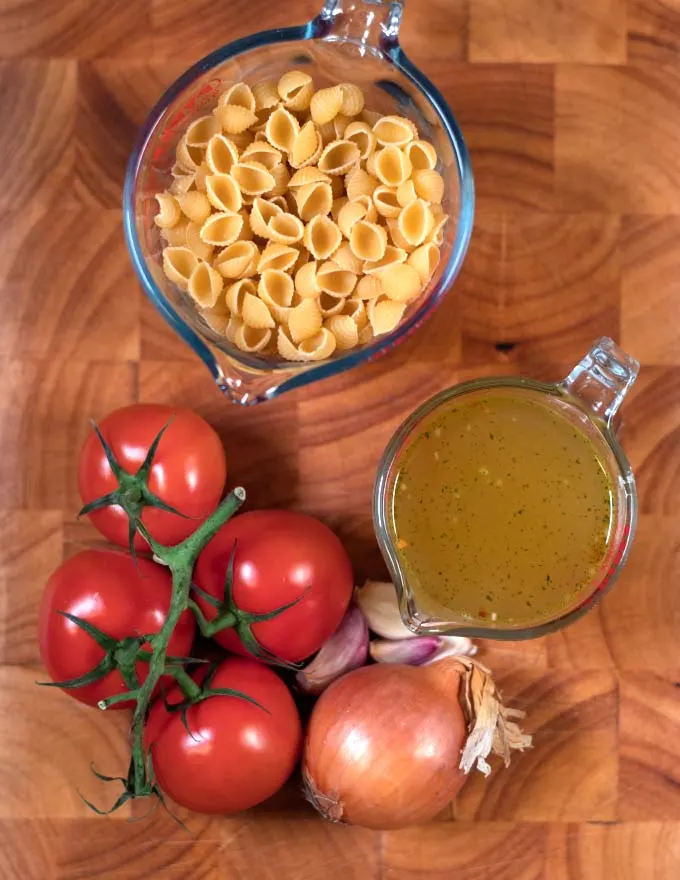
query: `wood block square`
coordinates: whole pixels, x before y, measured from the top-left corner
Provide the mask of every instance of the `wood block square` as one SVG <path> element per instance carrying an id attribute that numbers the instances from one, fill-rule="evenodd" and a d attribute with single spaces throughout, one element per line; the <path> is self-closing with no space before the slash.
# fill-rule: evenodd
<path id="1" fill-rule="evenodd" d="M 680 685 L 676 676 L 656 675 L 646 670 L 623 673 L 620 678 L 620 730 L 619 815 L 625 821 L 680 820 L 680 771 L 677 760 L 677 744 L 680 740 L 680 719 L 678 715 L 678 689 Z"/>
<path id="2" fill-rule="evenodd" d="M 546 637 L 546 646 L 548 665 L 553 668 L 588 669 L 607 669 L 614 668 L 616 664 L 609 639 L 608 618 L 606 611 L 611 601 L 610 593 L 582 618 L 570 625 Z"/>
<path id="3" fill-rule="evenodd" d="M 619 250 L 619 219 L 616 215 L 596 214 L 542 214 L 527 212 L 500 215 L 479 212 L 469 253 L 458 284 L 462 315 L 463 353 L 465 363 L 493 360 L 494 345 L 511 345 L 515 359 L 555 370 L 574 363 L 584 355 L 595 339 L 602 335 L 618 336 L 621 265 Z"/>
<path id="4" fill-rule="evenodd" d="M 622 219 L 622 250 L 621 345 L 645 364 L 669 364 L 680 365 L 680 255 L 676 246 L 680 235 L 680 217 L 629 216 Z"/>
<path id="5" fill-rule="evenodd" d="M 608 211 L 636 214 L 680 213 L 680 156 L 677 149 L 678 131 L 676 121 L 680 116 L 680 63 L 672 65 L 610 68 L 581 65 L 566 65 L 557 69 L 556 80 L 555 176 L 557 198 L 565 211 Z"/>
<path id="6" fill-rule="evenodd" d="M 469 34 L 469 60 L 473 62 L 556 62 L 573 61 L 589 63 L 620 64 L 626 62 L 626 0 L 600 0 L 596 3 L 580 0 L 564 3 L 559 0 L 513 0 L 512 4 L 504 0 L 471 0 Z"/>
<path id="7" fill-rule="evenodd" d="M 438 60 L 452 61 L 465 59 L 467 52 L 467 35 L 470 0 L 459 0 L 453 4 L 448 0 L 430 0 L 425 4 L 419 2 L 406 4 L 399 36 L 401 45 L 411 60 L 425 73 L 434 77 L 434 63 Z"/>
<path id="8" fill-rule="evenodd" d="M 0 232 L 0 247 L 7 257 L 0 269 L 0 282 L 5 288 L 3 320 L 0 326 L 0 352 L 4 357 L 44 358 L 53 363 L 61 358 L 122 361 L 135 360 L 139 357 L 139 292 L 124 242 L 119 211 L 68 208 L 47 211 L 35 209 L 10 213 Z"/>
<path id="9" fill-rule="evenodd" d="M 29 4 L 12 0 L 0 0 L 0 57 L 20 57 L 25 56 L 86 58 L 112 54 L 122 55 L 148 51 L 150 27 L 147 0 L 35 0 Z"/>
<path id="10" fill-rule="evenodd" d="M 181 57 L 187 61 L 186 66 L 225 44 L 259 31 L 305 24 L 320 12 L 320 3 L 315 0 L 293 0 L 285 4 L 273 4 L 265 0 L 229 0 L 228 16 L 221 7 L 210 0 L 195 0 L 191 3 L 181 0 L 150 0 L 154 43 L 154 57 L 163 59 Z"/>
<path id="11" fill-rule="evenodd" d="M 95 778 L 90 769 L 90 762 L 104 775 L 125 775 L 129 761 L 127 747 L 128 714 L 123 711 L 105 713 L 82 704 L 55 688 L 38 688 L 35 680 L 44 680 L 45 672 L 39 667 L 0 667 L 0 729 L 3 746 L 0 755 L 0 770 L 3 780 L 3 797 L 0 803 L 0 819 L 85 818 L 93 815 L 78 793 L 99 805 L 107 804 L 112 794 L 111 788 Z M 125 807 L 114 814 L 113 821 L 128 818 L 129 810 Z"/>
<path id="12" fill-rule="evenodd" d="M 184 72 L 187 64 L 183 61 L 168 61 L 156 63 L 145 61 L 111 59 L 80 63 L 78 75 L 78 109 L 75 132 L 76 156 L 74 189 L 80 201 L 88 205 L 119 209 L 122 201 L 122 190 L 128 161 L 140 129 L 154 105 L 168 86 Z"/>
<path id="13" fill-rule="evenodd" d="M 0 153 L 3 157 L 3 185 L 0 191 L 0 206 L 6 212 L 17 208 L 24 212 L 32 206 L 48 207 L 54 205 L 60 208 L 73 203 L 72 182 L 74 163 L 73 135 L 76 111 L 76 61 L 45 61 L 25 60 L 0 61 Z M 2 0 L 0 0 L 0 35 L 2 27 Z"/>
<path id="14" fill-rule="evenodd" d="M 548 880 L 543 870 L 545 858 L 546 826 L 535 823 L 487 822 L 462 822 L 444 823 L 384 833 L 382 837 L 381 858 L 381 880 L 486 880 L 486 876 L 501 880 Z"/>
<path id="15" fill-rule="evenodd" d="M 503 768 L 499 760 L 493 761 L 493 773 L 486 778 L 474 770 L 454 805 L 456 817 L 463 820 L 608 821 L 616 819 L 617 717 L 618 702 L 615 676 L 609 671 L 540 670 L 531 668 L 504 673 L 497 669 L 499 684 L 506 704 L 526 712 L 526 717 L 519 722 L 525 730 L 533 735 L 533 748 L 522 754 L 514 754 L 509 768 Z"/>
<path id="16" fill-rule="evenodd" d="M 2 511 L 0 515 L 0 532 L 2 539 L 0 546 L 0 662 L 6 664 L 40 663 L 40 657 L 37 641 L 37 625 L 39 605 L 47 579 L 62 561 L 62 515 L 60 511 Z"/>
<path id="17" fill-rule="evenodd" d="M 623 446 L 630 460 L 636 478 L 640 512 L 658 515 L 677 515 L 677 500 L 680 489 L 680 368 L 644 367 L 623 409 L 623 427 L 622 438 Z"/>
<path id="18" fill-rule="evenodd" d="M 543 66 L 490 64 L 486 65 L 453 64 L 447 59 L 429 61 L 427 71 L 447 99 L 461 127 L 470 152 L 475 181 L 477 211 L 498 211 L 531 208 L 546 211 L 553 205 L 554 76 L 553 67 Z"/>
<path id="19" fill-rule="evenodd" d="M 680 679 L 680 653 L 678 649 L 678 633 L 680 629 L 680 597 L 676 588 L 680 574 L 680 538 L 677 518 L 642 515 L 629 559 L 617 582 L 601 603 L 600 616 L 606 643 L 617 667 L 626 670 L 646 669 L 661 673 L 672 672 Z"/>
<path id="20" fill-rule="evenodd" d="M 136 398 L 136 366 L 103 362 L 45 360 L 41 362 L 4 361 L 0 369 L 0 386 L 4 390 L 0 400 L 0 510 L 14 507 L 66 511 L 67 518 L 74 518 L 80 506 L 76 483 L 77 459 L 81 445 L 88 431 L 90 418 L 101 419 L 112 409 L 134 402 Z"/>
<path id="21" fill-rule="evenodd" d="M 60 880 L 56 873 L 52 843 L 50 837 L 53 832 L 53 824 L 46 820 L 16 819 L 0 819 L 0 850 L 2 854 L 2 862 L 0 868 L 0 876 L 5 880 L 31 880 L 36 877 L 45 880 Z M 64 830 L 68 832 L 68 826 Z"/>
<path id="22" fill-rule="evenodd" d="M 680 49 L 680 8 L 676 2 L 665 0 L 628 0 L 628 58 L 630 62 L 648 61 L 658 63 L 672 63 L 677 60 Z"/>
<path id="23" fill-rule="evenodd" d="M 156 309 L 146 294 L 140 289 L 140 329 L 141 359 L 145 361 L 187 361 L 192 364 L 198 361 L 197 356 L 190 347 L 172 328 Z"/>

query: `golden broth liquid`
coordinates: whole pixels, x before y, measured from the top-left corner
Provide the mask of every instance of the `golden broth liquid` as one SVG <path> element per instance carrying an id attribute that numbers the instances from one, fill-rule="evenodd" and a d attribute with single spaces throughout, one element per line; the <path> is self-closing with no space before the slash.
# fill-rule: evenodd
<path id="1" fill-rule="evenodd" d="M 520 624 L 560 615 L 592 583 L 609 553 L 615 513 L 615 497 L 599 448 L 577 425 L 527 392 L 509 388 L 450 401 L 425 423 L 401 455 L 392 500 L 392 534 L 408 579 L 416 596 L 433 602 L 460 617 L 487 623 Z"/>

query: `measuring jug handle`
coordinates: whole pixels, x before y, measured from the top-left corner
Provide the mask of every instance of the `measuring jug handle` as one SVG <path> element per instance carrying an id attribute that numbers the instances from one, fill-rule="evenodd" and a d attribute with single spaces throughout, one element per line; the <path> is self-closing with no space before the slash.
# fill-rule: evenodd
<path id="1" fill-rule="evenodd" d="M 353 43 L 359 47 L 360 51 L 388 51 L 397 45 L 399 29 L 403 12 L 404 0 L 327 0 L 316 20 L 322 31 L 318 34 L 326 39 Z"/>
<path id="2" fill-rule="evenodd" d="M 585 402 L 592 412 L 610 428 L 615 415 L 638 375 L 640 364 L 636 359 L 622 351 L 610 337 L 604 337 L 596 341 L 588 353 L 560 384 L 565 391 Z"/>

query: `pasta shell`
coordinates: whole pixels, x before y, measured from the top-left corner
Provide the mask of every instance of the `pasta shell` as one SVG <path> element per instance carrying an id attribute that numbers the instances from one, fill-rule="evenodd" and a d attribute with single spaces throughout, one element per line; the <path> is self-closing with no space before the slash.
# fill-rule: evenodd
<path id="1" fill-rule="evenodd" d="M 338 350 L 350 350 L 357 346 L 359 333 L 357 325 L 351 317 L 347 315 L 335 315 L 328 319 L 325 325 L 335 338 Z"/>
<path id="2" fill-rule="evenodd" d="M 356 201 L 348 201 L 340 210 L 338 214 L 338 225 L 342 233 L 346 238 L 350 239 L 352 229 L 355 223 L 366 218 L 367 212 L 367 208 L 363 201 L 358 200 Z"/>
<path id="3" fill-rule="evenodd" d="M 197 190 L 204 193 L 206 192 L 206 184 L 207 178 L 211 173 L 210 169 L 207 163 L 203 163 L 195 170 L 195 176 L 194 183 Z"/>
<path id="4" fill-rule="evenodd" d="M 361 220 L 353 225 L 350 237 L 350 246 L 355 256 L 361 260 L 375 261 L 380 260 L 384 256 L 387 244 L 387 234 L 384 228 L 376 224 Z"/>
<path id="5" fill-rule="evenodd" d="M 337 223 L 339 219 L 340 212 L 342 208 L 350 201 L 345 197 L 341 198 L 334 198 L 331 209 L 331 216 L 333 220 Z"/>
<path id="6" fill-rule="evenodd" d="M 398 217 L 386 219 L 387 225 L 390 238 L 393 244 L 398 248 L 404 250 L 407 254 L 412 251 L 414 246 L 408 241 L 404 237 L 400 229 Z"/>
<path id="7" fill-rule="evenodd" d="M 223 285 L 223 278 L 206 262 L 199 262 L 189 278 L 187 291 L 197 304 L 203 307 L 211 307 L 216 304 L 222 291 Z"/>
<path id="8" fill-rule="evenodd" d="M 303 237 L 305 229 L 304 225 L 300 219 L 292 214 L 281 212 L 273 217 L 267 224 L 267 237 L 273 241 L 289 245 L 300 241 Z"/>
<path id="9" fill-rule="evenodd" d="M 201 147 L 206 148 L 211 138 L 220 133 L 220 121 L 213 115 L 199 118 L 193 121 L 186 130 L 186 142 L 189 147 Z"/>
<path id="10" fill-rule="evenodd" d="M 182 212 L 187 217 L 194 223 L 201 226 L 210 215 L 212 211 L 211 205 L 207 195 L 195 190 L 191 190 L 185 195 L 179 198 L 178 202 Z"/>
<path id="11" fill-rule="evenodd" d="M 372 127 L 382 118 L 382 114 L 376 111 L 369 110 L 365 108 L 361 113 L 361 119 L 367 123 Z"/>
<path id="12" fill-rule="evenodd" d="M 312 78 L 308 73 L 297 70 L 292 70 L 284 74 L 278 82 L 278 93 L 286 108 L 295 112 L 301 112 L 309 109 L 311 99 L 314 93 L 314 86 Z"/>
<path id="13" fill-rule="evenodd" d="M 275 182 L 273 187 L 265 194 L 268 196 L 282 196 L 288 192 L 290 175 L 286 164 L 280 164 L 272 168 L 270 172 Z"/>
<path id="14" fill-rule="evenodd" d="M 204 308 L 201 312 L 201 316 L 210 329 L 220 335 L 225 335 L 227 326 L 229 322 L 229 316 L 211 308 Z"/>
<path id="15" fill-rule="evenodd" d="M 229 317 L 225 331 L 225 335 L 228 340 L 234 344 L 236 333 L 243 324 L 242 320 L 232 313 Z"/>
<path id="16" fill-rule="evenodd" d="M 181 289 L 187 291 L 190 277 L 199 264 L 199 261 L 195 254 L 187 247 L 178 246 L 180 247 L 168 247 L 163 250 L 163 268 L 166 276 Z"/>
<path id="17" fill-rule="evenodd" d="M 361 299 L 356 296 L 356 289 L 353 295 L 345 300 L 343 307 L 342 314 L 351 318 L 356 325 L 359 331 L 368 324 L 368 320 L 365 303 Z"/>
<path id="18" fill-rule="evenodd" d="M 267 199 L 272 203 L 276 205 L 281 208 L 284 213 L 293 213 L 289 211 L 289 204 L 286 196 L 274 196 Z"/>
<path id="19" fill-rule="evenodd" d="M 363 259 L 358 258 L 352 251 L 349 243 L 345 242 L 337 249 L 333 255 L 333 260 L 343 269 L 359 276 L 363 270 Z"/>
<path id="20" fill-rule="evenodd" d="M 365 170 L 372 175 L 375 176 L 375 166 L 377 154 L 377 151 L 373 151 L 375 152 L 370 153 L 366 160 L 365 165 Z"/>
<path id="21" fill-rule="evenodd" d="M 182 213 L 180 205 L 177 199 L 169 193 L 165 192 L 155 196 L 159 209 L 154 218 L 155 225 L 162 229 L 168 229 L 174 227 L 180 221 Z"/>
<path id="22" fill-rule="evenodd" d="M 270 171 L 282 163 L 283 159 L 281 151 L 265 140 L 253 142 L 243 152 L 241 156 L 241 161 L 253 161 L 258 163 Z"/>
<path id="23" fill-rule="evenodd" d="M 295 290 L 302 299 L 314 299 L 318 297 L 321 291 L 316 278 L 317 266 L 316 261 L 310 261 L 299 268 L 295 274 Z"/>
<path id="24" fill-rule="evenodd" d="M 254 112 L 256 108 L 256 101 L 251 87 L 246 82 L 237 82 L 225 90 L 220 97 L 218 104 L 219 108 L 232 105 L 244 108 Z"/>
<path id="25" fill-rule="evenodd" d="M 266 124 L 265 133 L 268 140 L 274 147 L 286 153 L 290 153 L 297 138 L 300 132 L 300 125 L 296 117 L 286 109 L 282 107 L 278 107 L 269 117 Z"/>
<path id="26" fill-rule="evenodd" d="M 323 319 L 316 299 L 304 299 L 299 305 L 291 309 L 288 318 L 288 328 L 290 336 L 293 342 L 297 343 L 314 336 L 321 330 Z"/>
<path id="27" fill-rule="evenodd" d="M 375 123 L 373 130 L 377 140 L 382 146 L 393 145 L 401 147 L 418 137 L 418 131 L 415 125 L 408 118 L 397 116 L 385 116 Z"/>
<path id="28" fill-rule="evenodd" d="M 257 196 L 269 191 L 275 186 L 275 180 L 272 174 L 265 166 L 258 162 L 250 160 L 245 162 L 242 156 L 240 161 L 232 167 L 231 175 L 235 180 L 241 192 L 248 195 Z"/>
<path id="29" fill-rule="evenodd" d="M 257 295 L 257 289 L 253 281 L 246 279 L 241 279 L 230 286 L 226 291 L 225 300 L 226 305 L 232 314 L 240 318 L 242 314 L 244 299 L 246 294 Z"/>
<path id="30" fill-rule="evenodd" d="M 415 201 L 418 196 L 412 179 L 409 179 L 399 186 L 396 191 L 396 197 L 398 204 L 402 207 L 404 207 L 414 201 Z"/>
<path id="31" fill-rule="evenodd" d="M 253 233 L 250 224 L 250 215 L 246 209 L 242 209 L 238 214 L 242 217 L 243 223 L 241 230 L 236 241 L 251 241 L 253 238 Z"/>
<path id="32" fill-rule="evenodd" d="M 377 142 L 376 137 L 371 127 L 368 123 L 361 121 L 355 121 L 348 124 L 343 135 L 344 139 L 349 140 L 358 146 L 361 160 L 365 160 L 375 151 Z"/>
<path id="33" fill-rule="evenodd" d="M 333 128 L 336 140 L 344 137 L 345 130 L 351 121 L 351 117 L 344 115 L 340 113 L 332 120 L 331 124 Z"/>
<path id="34" fill-rule="evenodd" d="M 321 154 L 322 147 L 322 143 L 320 135 L 313 122 L 309 120 L 301 129 L 294 142 L 289 155 L 289 162 L 292 167 L 296 168 L 300 168 L 306 165 L 312 164 L 318 160 Z"/>
<path id="35" fill-rule="evenodd" d="M 276 325 L 271 313 L 265 302 L 260 298 L 246 291 L 243 300 L 241 316 L 245 325 L 259 329 L 272 328 Z"/>
<path id="36" fill-rule="evenodd" d="M 255 107 L 256 111 L 274 108 L 279 102 L 279 95 L 276 81 L 272 80 L 263 80 L 253 85 L 252 90 L 255 101 Z"/>
<path id="37" fill-rule="evenodd" d="M 245 132 L 231 134 L 230 138 L 240 152 L 244 151 L 250 144 L 254 142 L 254 134 L 250 131 L 243 131 Z"/>
<path id="38" fill-rule="evenodd" d="M 213 266 L 223 277 L 234 279 L 252 277 L 258 272 L 259 250 L 253 241 L 236 241 L 221 251 L 214 261 Z"/>
<path id="39" fill-rule="evenodd" d="M 279 326 L 277 334 L 277 349 L 280 355 L 285 359 L 291 361 L 300 361 L 305 359 L 299 353 L 297 348 L 288 335 L 285 328 L 283 326 Z"/>
<path id="40" fill-rule="evenodd" d="M 161 235 L 166 242 L 171 246 L 187 246 L 187 228 L 189 224 L 187 219 L 183 218 L 174 227 L 161 229 Z"/>
<path id="41" fill-rule="evenodd" d="M 385 297 L 382 297 L 368 302 L 367 312 L 371 328 L 376 336 L 385 334 L 390 332 L 396 328 L 402 319 L 407 304 L 403 302 L 396 302 Z"/>
<path id="42" fill-rule="evenodd" d="M 253 111 L 241 106 L 231 104 L 227 104 L 217 109 L 216 113 L 223 131 L 227 134 L 232 135 L 238 135 L 244 132 L 258 122 L 257 117 Z"/>
<path id="43" fill-rule="evenodd" d="M 185 242 L 187 247 L 201 260 L 209 261 L 212 257 L 214 247 L 210 244 L 205 242 L 201 237 L 200 232 L 202 227 L 190 221 L 186 226 L 185 237 Z"/>
<path id="44" fill-rule="evenodd" d="M 239 212 L 242 206 L 242 196 L 241 191 L 237 182 L 232 175 L 219 174 L 209 175 L 206 179 L 206 195 L 208 202 L 218 211 L 225 212 Z"/>
<path id="45" fill-rule="evenodd" d="M 413 184 L 418 196 L 427 201 L 433 203 L 441 203 L 444 195 L 444 179 L 437 171 L 429 169 L 415 170 L 412 175 Z"/>
<path id="46" fill-rule="evenodd" d="M 243 323 L 235 330 L 233 342 L 240 350 L 253 353 L 259 352 L 265 349 L 269 344 L 272 338 L 272 331 L 268 328 L 255 328 Z"/>
<path id="47" fill-rule="evenodd" d="M 432 169 L 436 168 L 437 162 L 437 153 L 435 148 L 431 143 L 418 139 L 410 142 L 403 147 L 404 151 L 410 160 L 414 171 Z"/>
<path id="48" fill-rule="evenodd" d="M 364 263 L 363 270 L 365 274 L 370 275 L 383 269 L 393 263 L 402 263 L 406 261 L 407 255 L 406 251 L 400 248 L 391 245 L 387 245 L 384 256 L 380 260 L 373 262 L 368 262 Z"/>
<path id="49" fill-rule="evenodd" d="M 370 300 L 378 298 L 383 293 L 381 285 L 377 275 L 369 274 L 360 278 L 355 290 L 355 295 L 362 300 Z"/>
<path id="50" fill-rule="evenodd" d="M 378 277 L 384 293 L 391 300 L 402 303 L 411 301 L 419 295 L 422 289 L 422 283 L 419 275 L 414 267 L 405 263 L 394 263 L 378 272 Z"/>
<path id="51" fill-rule="evenodd" d="M 169 188 L 169 192 L 177 197 L 184 195 L 194 186 L 195 180 L 195 174 L 191 173 L 186 173 L 175 177 Z"/>
<path id="52" fill-rule="evenodd" d="M 301 219 L 306 222 L 310 221 L 314 217 L 320 215 L 327 215 L 331 210 L 333 199 L 332 192 L 330 184 L 322 182 L 308 184 L 298 188 L 295 193 L 298 214 Z"/>
<path id="53" fill-rule="evenodd" d="M 205 158 L 210 171 L 215 174 L 228 174 L 231 170 L 234 164 L 238 161 L 239 153 L 235 144 L 223 134 L 218 134 L 210 139 L 207 146 Z"/>
<path id="54" fill-rule="evenodd" d="M 379 183 L 378 179 L 369 174 L 364 170 L 359 167 L 356 167 L 348 173 L 345 179 L 345 186 L 348 198 L 352 201 L 364 195 L 371 197 Z"/>
<path id="55" fill-rule="evenodd" d="M 317 167 L 311 167 L 307 166 L 300 169 L 295 172 L 290 179 L 289 184 L 289 189 L 295 189 L 309 184 L 321 182 L 330 183 L 331 177 L 318 169 Z"/>
<path id="56" fill-rule="evenodd" d="M 331 121 L 330 121 L 322 125 L 317 125 L 317 129 L 321 137 L 323 145 L 327 145 L 338 138 L 335 132 L 335 127 Z"/>
<path id="57" fill-rule="evenodd" d="M 329 358 L 335 350 L 336 346 L 336 340 L 332 333 L 326 328 L 322 327 L 318 334 L 304 340 L 298 345 L 297 349 L 303 360 L 314 361 L 320 361 Z"/>
<path id="58" fill-rule="evenodd" d="M 349 170 L 359 163 L 359 149 L 356 144 L 351 141 L 343 140 L 337 140 L 328 144 L 323 150 L 318 161 L 318 166 L 320 170 L 332 176 L 337 176 L 346 174 Z"/>
<path id="59" fill-rule="evenodd" d="M 359 345 L 361 346 L 365 345 L 369 343 L 373 340 L 375 335 L 372 327 L 370 323 L 366 323 L 368 324 L 359 331 Z"/>
<path id="60" fill-rule="evenodd" d="M 429 238 L 437 247 L 441 247 L 444 240 L 444 229 L 449 219 L 448 215 L 440 215 L 435 221 L 432 230 L 430 231 Z"/>
<path id="61" fill-rule="evenodd" d="M 337 224 L 327 217 L 319 215 L 312 218 L 305 228 L 303 241 L 305 246 L 314 258 L 324 260 L 329 258 L 342 242 L 342 234 Z"/>
<path id="62" fill-rule="evenodd" d="M 294 266 L 292 270 L 295 273 L 303 266 L 310 262 L 311 257 L 307 249 L 303 246 L 304 247 L 299 247 L 299 252 L 298 257 Z"/>
<path id="63" fill-rule="evenodd" d="M 331 122 L 334 117 L 340 112 L 344 100 L 342 88 L 338 85 L 331 87 L 322 89 L 316 92 L 311 98 L 310 107 L 311 116 L 314 123 L 318 126 Z"/>
<path id="64" fill-rule="evenodd" d="M 325 291 L 322 291 L 317 300 L 321 313 L 324 318 L 328 318 L 334 315 L 342 313 L 345 303 L 346 297 L 339 296 Z"/>
<path id="65" fill-rule="evenodd" d="M 204 157 L 204 151 L 201 147 L 191 146 L 187 143 L 185 134 L 180 140 L 177 147 L 176 154 L 177 164 L 182 168 L 190 172 L 194 172 L 202 162 Z"/>
<path id="66" fill-rule="evenodd" d="M 351 83 L 342 83 L 339 87 L 342 93 L 342 101 L 339 112 L 346 116 L 352 117 L 358 115 L 364 108 L 365 99 L 361 88 L 355 84 Z"/>
<path id="67" fill-rule="evenodd" d="M 412 169 L 410 160 L 406 154 L 396 146 L 390 144 L 374 154 L 375 174 L 383 184 L 393 187 L 397 187 L 410 177 Z"/>
<path id="68" fill-rule="evenodd" d="M 407 258 L 407 264 L 411 266 L 416 270 L 423 285 L 427 283 L 434 273 L 439 263 L 440 257 L 440 252 L 438 247 L 432 242 L 428 242 L 415 249 Z"/>
<path id="69" fill-rule="evenodd" d="M 276 319 L 281 323 L 285 323 L 293 301 L 294 291 L 293 279 L 286 273 L 280 270 L 268 269 L 262 273 L 258 285 L 258 295 L 265 302 Z"/>
<path id="70" fill-rule="evenodd" d="M 236 241 L 243 225 L 243 219 L 238 213 L 228 212 L 220 212 L 212 215 L 200 228 L 200 237 L 205 243 L 224 247 Z"/>
<path id="71" fill-rule="evenodd" d="M 343 269 L 336 262 L 331 260 L 323 263 L 318 269 L 316 275 L 316 281 L 321 291 L 337 296 L 346 297 L 350 295 L 356 285 L 357 280 L 356 275 Z"/>
<path id="72" fill-rule="evenodd" d="M 331 186 L 334 199 L 342 197 L 346 195 L 345 189 L 344 180 L 342 176 L 332 176 L 331 179 Z"/>
<path id="73" fill-rule="evenodd" d="M 385 217 L 397 217 L 400 213 L 402 209 L 398 200 L 398 189 L 381 184 L 374 191 L 372 197 L 374 205 L 378 214 Z"/>
<path id="74" fill-rule="evenodd" d="M 260 273 L 268 269 L 274 269 L 288 272 L 292 270 L 299 257 L 299 251 L 294 247 L 275 242 L 270 242 L 259 257 L 257 269 Z"/>
<path id="75" fill-rule="evenodd" d="M 250 225 L 254 234 L 262 238 L 268 237 L 268 223 L 276 216 L 283 213 L 282 208 L 275 204 L 257 196 L 254 200 L 250 216 Z"/>
<path id="76" fill-rule="evenodd" d="M 401 235 L 406 242 L 413 247 L 417 246 L 423 243 L 434 225 L 434 219 L 427 203 L 422 199 L 416 199 L 401 210 L 397 222 L 397 226 Z"/>

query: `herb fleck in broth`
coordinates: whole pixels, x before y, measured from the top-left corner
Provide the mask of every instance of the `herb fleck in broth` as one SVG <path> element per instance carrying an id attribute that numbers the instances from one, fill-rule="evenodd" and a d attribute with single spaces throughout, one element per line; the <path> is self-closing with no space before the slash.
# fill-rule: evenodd
<path id="1" fill-rule="evenodd" d="M 435 414 L 408 445 L 398 465 L 391 513 L 395 544 L 414 592 L 464 618 L 501 624 L 525 624 L 562 613 L 595 578 L 609 554 L 615 510 L 614 494 L 598 446 L 570 420 L 525 392 L 514 390 L 498 391 L 451 402 Z"/>

